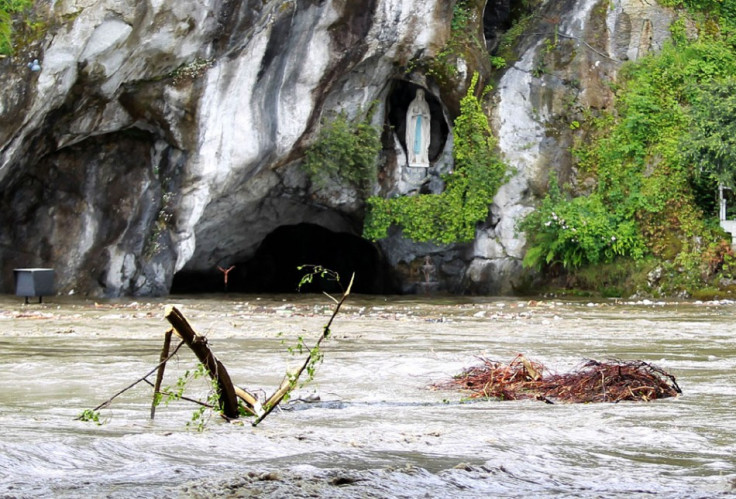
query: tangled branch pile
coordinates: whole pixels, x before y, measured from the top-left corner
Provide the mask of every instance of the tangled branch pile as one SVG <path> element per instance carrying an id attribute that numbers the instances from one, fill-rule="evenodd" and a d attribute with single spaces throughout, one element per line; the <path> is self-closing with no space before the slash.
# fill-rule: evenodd
<path id="1" fill-rule="evenodd" d="M 576 370 L 566 374 L 545 374 L 546 368 L 539 363 L 531 361 L 519 354 L 511 363 L 505 364 L 484 359 L 482 365 L 470 368 L 437 388 L 457 388 L 472 390 L 472 398 L 485 397 L 506 400 L 537 399 L 552 403 L 556 401 L 575 403 L 598 402 L 645 401 L 676 396 L 682 392 L 674 377 L 657 366 L 641 361 L 623 361 L 615 360 L 604 362 L 589 360 Z"/>

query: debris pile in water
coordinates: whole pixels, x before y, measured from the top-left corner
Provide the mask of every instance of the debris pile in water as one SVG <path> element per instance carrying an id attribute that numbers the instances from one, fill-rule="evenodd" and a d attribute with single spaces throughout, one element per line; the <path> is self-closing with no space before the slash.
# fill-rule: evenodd
<path id="1" fill-rule="evenodd" d="M 437 386 L 439 388 L 458 388 L 472 390 L 471 397 L 498 398 L 504 400 L 536 399 L 551 403 L 558 401 L 572 403 L 633 401 L 646 401 L 676 396 L 682 392 L 674 377 L 657 366 L 641 361 L 627 361 L 613 360 L 605 362 L 589 360 L 574 371 L 566 374 L 545 374 L 546 369 L 542 364 L 531 361 L 523 355 L 519 355 L 508 364 L 482 359 L 482 364 L 466 370 L 448 382 Z"/>

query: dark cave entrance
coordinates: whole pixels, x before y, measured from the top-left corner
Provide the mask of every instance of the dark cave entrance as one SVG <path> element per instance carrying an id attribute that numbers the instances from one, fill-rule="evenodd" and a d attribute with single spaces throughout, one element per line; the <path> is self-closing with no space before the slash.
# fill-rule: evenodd
<path id="1" fill-rule="evenodd" d="M 229 272 L 227 291 L 238 293 L 298 293 L 298 284 L 306 271 L 297 269 L 303 265 L 319 265 L 339 273 L 342 285 L 347 286 L 353 271 L 356 275 L 352 292 L 364 294 L 391 294 L 395 289 L 389 282 L 386 263 L 379 249 L 372 243 L 352 234 L 335 232 L 315 224 L 301 223 L 279 227 L 265 237 L 253 256 L 246 260 L 231 263 L 236 267 Z M 225 292 L 223 274 L 213 269 L 209 271 L 181 271 L 174 276 L 171 294 Z M 302 287 L 301 292 L 321 292 L 340 293 L 341 287 L 336 283 L 316 278 L 313 282 Z"/>

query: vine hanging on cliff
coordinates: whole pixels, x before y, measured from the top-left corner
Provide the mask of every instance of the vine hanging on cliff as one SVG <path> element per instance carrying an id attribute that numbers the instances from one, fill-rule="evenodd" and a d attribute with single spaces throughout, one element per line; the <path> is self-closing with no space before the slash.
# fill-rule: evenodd
<path id="1" fill-rule="evenodd" d="M 395 225 L 402 228 L 404 236 L 415 241 L 429 241 L 440 243 L 468 242 L 474 238 L 476 225 L 487 218 L 490 204 L 505 178 L 506 166 L 494 151 L 496 143 L 480 100 L 475 94 L 478 77 L 476 72 L 466 95 L 460 102 L 460 114 L 456 120 L 453 128 L 455 171 L 443 177 L 447 188 L 440 194 L 430 194 L 386 199 L 374 196 L 368 199 L 368 207 L 363 236 L 368 239 L 375 240 L 387 237 L 389 227 Z"/>

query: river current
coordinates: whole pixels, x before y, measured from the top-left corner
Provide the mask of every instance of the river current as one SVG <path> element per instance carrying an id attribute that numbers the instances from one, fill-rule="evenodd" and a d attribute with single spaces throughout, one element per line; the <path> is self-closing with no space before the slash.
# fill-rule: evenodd
<path id="1" fill-rule="evenodd" d="M 351 297 L 335 320 L 314 380 L 256 427 L 211 418 L 203 432 L 189 425 L 195 406 L 182 400 L 158 407 L 155 419 L 150 419 L 151 387 L 143 383 L 126 392 L 100 413 L 102 425 L 74 420 L 83 410 L 93 408 L 156 366 L 167 324 L 163 318 L 163 305 L 175 302 L 208 342 L 237 384 L 257 393 L 272 393 L 289 367 L 295 367 L 303 357 L 287 353 L 301 338 L 308 347 L 319 336 L 333 306 L 325 295 L 285 296 L 220 295 L 106 302 L 56 297 L 43 304 L 24 305 L 14 296 L 0 296 L 0 497 L 8 497 L 506 497 L 695 497 L 736 496 L 736 339 L 734 302 L 579 301 L 477 298 Z M 467 401 L 467 394 L 430 388 L 484 358 L 508 362 L 520 353 L 556 372 L 567 372 L 589 359 L 638 359 L 655 364 L 676 376 L 682 396 L 648 403 L 588 404 L 546 404 L 536 401 Z M 197 364 L 186 347 L 169 363 L 164 385 L 174 385 L 178 377 Z M 205 398 L 208 386 L 197 380 L 184 395 Z"/>

